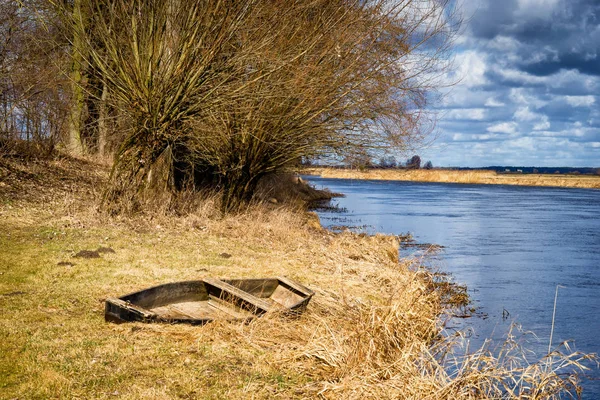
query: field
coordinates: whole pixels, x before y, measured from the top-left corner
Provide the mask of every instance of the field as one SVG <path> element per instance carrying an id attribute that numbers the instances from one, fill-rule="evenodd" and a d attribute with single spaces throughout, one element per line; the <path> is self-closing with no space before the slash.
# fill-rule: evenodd
<path id="1" fill-rule="evenodd" d="M 435 169 L 429 170 L 401 170 L 369 169 L 365 170 L 324 168 L 307 168 L 303 173 L 319 175 L 325 178 L 357 179 L 374 180 L 388 180 L 430 182 L 472 184 L 487 184 L 558 187 L 587 188 L 600 189 L 600 175 L 570 175 L 522 174 L 517 173 L 509 174 L 498 174 L 494 171 L 476 170 L 468 170 L 464 171 Z"/>
<path id="2" fill-rule="evenodd" d="M 320 398 L 329 399 L 402 398 L 407 399 L 496 398 L 502 393 L 534 393 L 529 398 L 549 398 L 566 389 L 574 390 L 575 375 L 559 375 L 586 356 L 574 353 L 530 363 L 516 356 L 499 360 L 483 349 L 464 359 L 453 356 L 442 322 L 450 305 L 465 307 L 464 293 L 432 272 L 420 269 L 417 260 L 398 260 L 398 238 L 347 233 L 335 234 L 321 229 L 315 215 L 270 202 L 255 205 L 242 214 L 221 216 L 210 197 L 201 198 L 195 210 L 184 215 L 163 214 L 116 217 L 101 213 L 97 207 L 108 172 L 106 165 L 84 160 L 62 159 L 26 162 L 0 159 L 0 355 L 0 399 L 80 398 L 85 399 L 171 399 L 182 398 L 223 399 Z M 103 321 L 103 299 L 161 283 L 207 277 L 261 277 L 287 275 L 317 292 L 306 313 L 295 320 L 272 313 L 249 324 L 213 323 L 201 327 L 135 323 L 119 325 Z M 79 251 L 102 249 L 96 258 L 77 257 Z"/>

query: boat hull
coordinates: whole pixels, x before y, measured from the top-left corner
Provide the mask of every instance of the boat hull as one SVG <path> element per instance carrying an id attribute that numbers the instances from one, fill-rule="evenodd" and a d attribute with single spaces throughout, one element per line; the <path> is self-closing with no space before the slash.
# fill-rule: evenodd
<path id="1" fill-rule="evenodd" d="M 160 285 L 115 298 L 105 299 L 105 320 L 113 322 L 154 322 L 203 324 L 216 320 L 239 321 L 248 321 L 270 311 L 276 311 L 297 315 L 305 310 L 314 292 L 302 285 L 287 278 L 277 277 L 278 278 L 220 280 L 209 278 L 201 280 L 177 282 Z"/>

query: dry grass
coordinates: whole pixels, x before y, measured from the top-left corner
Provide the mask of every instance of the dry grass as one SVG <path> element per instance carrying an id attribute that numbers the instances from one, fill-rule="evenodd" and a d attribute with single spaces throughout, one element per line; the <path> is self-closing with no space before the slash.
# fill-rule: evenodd
<path id="1" fill-rule="evenodd" d="M 213 200 L 208 199 L 193 213 L 182 217 L 162 216 L 116 219 L 97 213 L 94 198 L 97 189 L 84 182 L 105 179 L 105 171 L 87 172 L 96 165 L 62 160 L 29 167 L 3 164 L 2 171 L 10 171 L 13 179 L 1 178 L 0 199 L 0 334 L 2 338 L 0 366 L 0 398 L 16 398 L 229 399 L 314 398 L 337 399 L 401 398 L 406 399 L 482 398 L 515 397 L 531 399 L 553 398 L 556 392 L 571 389 L 573 375 L 562 375 L 582 358 L 576 352 L 531 364 L 512 354 L 498 357 L 484 349 L 464 358 L 454 355 L 440 325 L 444 285 L 432 286 L 432 277 L 409 260 L 399 260 L 395 238 L 347 233 L 333 234 L 316 227 L 314 217 L 280 208 L 257 206 L 238 216 L 220 217 Z M 248 324 L 213 323 L 202 327 L 179 325 L 104 323 L 102 299 L 164 282 L 213 277 L 253 277 L 287 275 L 311 287 L 316 293 L 305 314 L 295 320 L 272 314 Z M 74 258 L 76 252 L 110 246 L 115 251 L 94 259 Z M 45 176 L 32 183 L 27 170 L 32 167 Z M 57 186 L 61 171 L 65 171 L 65 187 Z"/>
<path id="2" fill-rule="evenodd" d="M 325 178 L 357 179 L 372 180 L 386 180 L 432 182 L 471 184 L 495 184 L 508 185 L 589 188 L 600 189 L 600 176 L 594 175 L 559 175 L 531 174 L 498 174 L 494 171 L 476 170 L 469 171 L 447 170 L 381 170 L 377 169 L 360 171 L 360 170 L 323 168 L 311 168 L 302 172 L 310 174 L 320 175 Z"/>

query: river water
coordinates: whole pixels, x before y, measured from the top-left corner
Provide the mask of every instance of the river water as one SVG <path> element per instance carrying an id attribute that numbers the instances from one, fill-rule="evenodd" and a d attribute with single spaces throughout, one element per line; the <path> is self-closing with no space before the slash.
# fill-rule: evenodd
<path id="1" fill-rule="evenodd" d="M 463 185 L 455 184 L 327 179 L 312 176 L 304 178 L 318 188 L 326 187 L 347 197 L 332 200 L 339 210 L 318 210 L 323 227 L 346 225 L 369 233 L 403 234 L 410 233 L 418 243 L 434 243 L 445 247 L 435 261 L 443 271 L 450 272 L 458 284 L 466 284 L 480 316 L 455 322 L 470 335 L 470 348 L 478 347 L 487 339 L 498 342 L 504 338 L 513 322 L 520 324 L 523 330 L 533 332 L 536 336 L 528 335 L 528 348 L 541 358 L 548 350 L 556 289 L 559 284 L 553 340 L 554 345 L 570 339 L 572 348 L 587 353 L 600 353 L 600 190 L 528 187 L 496 185 Z M 583 399 L 600 399 L 600 370 L 591 365 L 588 379 L 583 380 Z M 414 255 L 414 247 L 400 250 L 401 255 Z"/>

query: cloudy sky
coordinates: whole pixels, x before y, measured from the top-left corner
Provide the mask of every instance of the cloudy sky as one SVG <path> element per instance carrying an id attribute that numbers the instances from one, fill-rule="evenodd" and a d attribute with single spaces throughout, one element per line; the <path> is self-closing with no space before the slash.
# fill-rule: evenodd
<path id="1" fill-rule="evenodd" d="M 463 0 L 462 9 L 468 19 L 456 44 L 454 73 L 460 79 L 439 104 L 438 138 L 431 147 L 420 151 L 423 159 L 431 159 L 436 166 L 468 166 L 473 167 L 493 165 L 600 167 L 600 0 Z"/>

